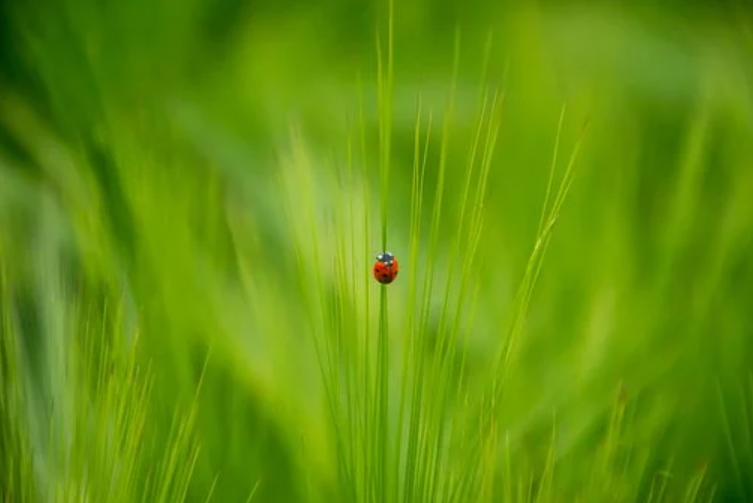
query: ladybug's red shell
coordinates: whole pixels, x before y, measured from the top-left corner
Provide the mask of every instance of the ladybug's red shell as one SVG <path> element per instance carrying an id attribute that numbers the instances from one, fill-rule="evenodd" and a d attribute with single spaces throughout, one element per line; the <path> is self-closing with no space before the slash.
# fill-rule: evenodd
<path id="1" fill-rule="evenodd" d="M 398 274 L 399 266 L 397 259 L 389 252 L 379 253 L 373 268 L 373 274 L 375 278 L 379 283 L 386 284 L 392 283 Z"/>

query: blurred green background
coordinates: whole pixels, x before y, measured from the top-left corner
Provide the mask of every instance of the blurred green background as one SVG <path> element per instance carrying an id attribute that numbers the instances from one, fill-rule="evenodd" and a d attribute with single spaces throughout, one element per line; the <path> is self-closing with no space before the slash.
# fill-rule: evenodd
<path id="1" fill-rule="evenodd" d="M 2 313 L 0 495 L 6 501 L 207 501 L 313 501 L 398 501 L 350 481 L 339 457 L 350 444 L 366 467 L 376 463 L 374 445 L 335 429 L 326 398 L 333 385 L 320 370 L 314 342 L 377 337 L 381 287 L 370 278 L 371 261 L 381 249 L 382 196 L 378 134 L 386 116 L 378 104 L 377 32 L 385 55 L 388 1 L 179 1 L 8 0 L 0 17 L 0 247 Z M 399 489 L 410 469 L 389 461 L 397 477 L 389 482 L 403 501 L 708 501 L 750 501 L 753 496 L 753 314 L 753 64 L 751 9 L 743 2 L 579 2 L 407 0 L 394 5 L 394 87 L 388 201 L 388 247 L 400 259 L 401 275 L 387 290 L 390 342 L 389 422 L 396 421 L 403 369 L 435 357 L 434 341 L 459 336 L 441 379 L 468 386 L 447 404 L 438 400 L 420 422 L 440 431 L 491 383 L 496 351 L 509 342 L 514 299 L 536 241 L 561 116 L 556 185 L 587 121 L 570 193 L 559 215 L 509 368 L 507 392 L 493 415 L 495 464 L 469 446 L 433 465 L 437 489 L 415 498 Z M 487 84 L 504 90 L 495 154 L 490 168 L 476 257 L 467 249 L 469 228 L 459 224 L 470 144 L 477 124 L 479 87 Z M 423 128 L 433 118 L 425 187 L 413 192 L 414 132 L 419 95 Z M 456 32 L 460 37 L 454 109 L 449 128 L 446 173 L 440 175 L 441 125 L 452 84 Z M 363 385 L 334 416 L 364 426 L 374 390 Z M 337 355 L 343 380 L 377 360 L 364 350 Z M 453 469 L 480 463 L 459 497 Z M 442 208 L 436 241 L 430 238 L 432 204 Z M 507 489 L 511 480 L 535 487 L 531 494 Z M 617 440 L 610 413 L 626 414 Z M 471 421 L 461 430 L 476 439 L 484 428 Z M 424 210 L 415 229 L 410 211 L 420 199 Z M 429 341 L 417 352 L 409 350 L 413 340 Z M 412 325 L 424 305 L 423 324 Z"/>

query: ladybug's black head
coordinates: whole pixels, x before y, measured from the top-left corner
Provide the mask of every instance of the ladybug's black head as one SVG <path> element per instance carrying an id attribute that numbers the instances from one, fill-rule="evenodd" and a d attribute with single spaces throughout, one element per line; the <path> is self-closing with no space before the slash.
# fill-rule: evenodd
<path id="1" fill-rule="evenodd" d="M 394 257 L 391 253 L 387 251 L 388 252 L 383 252 L 381 253 L 376 257 L 377 261 L 390 264 L 389 263 L 393 262 Z"/>

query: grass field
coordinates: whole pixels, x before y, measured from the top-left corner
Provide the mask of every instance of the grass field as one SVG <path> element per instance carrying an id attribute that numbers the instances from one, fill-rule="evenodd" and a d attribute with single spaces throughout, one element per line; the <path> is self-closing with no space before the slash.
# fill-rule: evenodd
<path id="1" fill-rule="evenodd" d="M 0 3 L 0 473 L 0 502 L 527 502 L 753 502 L 753 65 L 753 26 L 744 3 L 666 3 L 666 7 L 603 3 L 375 1 L 267 2 L 34 0 Z M 382 287 L 370 275 L 375 256 L 385 249 L 397 255 L 401 270 L 394 283 Z"/>

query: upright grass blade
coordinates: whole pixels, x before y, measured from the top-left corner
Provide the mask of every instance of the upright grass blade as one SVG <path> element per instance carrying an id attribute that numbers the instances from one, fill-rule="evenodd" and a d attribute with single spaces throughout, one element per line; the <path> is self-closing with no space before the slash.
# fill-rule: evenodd
<path id="1" fill-rule="evenodd" d="M 387 285 L 381 285 L 380 293 L 379 337 L 377 355 L 377 374 L 378 390 L 376 396 L 377 425 L 374 442 L 378 447 L 376 462 L 377 469 L 375 502 L 386 501 L 392 493 L 391 487 L 392 479 L 388 464 L 390 452 L 389 421 L 389 403 L 390 351 Z M 377 40 L 379 104 L 380 156 L 381 204 L 382 232 L 381 239 L 382 251 L 387 251 L 390 180 L 391 150 L 394 74 L 393 48 L 394 38 L 394 0 L 388 0 L 387 27 L 387 48 L 386 63 L 383 63 L 381 46 Z"/>
<path id="2" fill-rule="evenodd" d="M 429 312 L 432 296 L 441 211 L 443 205 L 445 176 L 450 138 L 450 132 L 454 111 L 459 58 L 459 33 L 456 33 L 453 63 L 453 73 L 446 110 L 444 114 L 437 183 L 435 192 L 423 286 L 421 292 L 423 296 L 417 329 L 409 337 L 419 339 L 411 397 L 412 403 L 410 419 L 409 438 L 406 456 L 407 460 L 406 487 L 403 497 L 410 501 L 419 501 L 427 495 L 432 464 L 435 459 L 433 449 L 438 434 L 437 430 L 432 431 L 432 426 L 438 429 L 440 425 L 431 419 L 435 388 L 427 387 L 427 379 L 431 380 L 436 371 L 436 363 L 430 366 L 426 375 L 425 360 Z"/>
<path id="3" fill-rule="evenodd" d="M 415 265 L 409 273 L 409 290 L 405 332 L 408 344 L 404 357 L 403 380 L 401 388 L 401 401 L 398 425 L 399 439 L 401 439 L 404 426 L 404 404 L 410 399 L 414 416 L 410 424 L 415 425 L 416 390 L 420 383 L 423 364 L 422 351 L 424 339 L 421 335 L 415 313 L 418 303 L 417 295 L 418 269 Z M 433 112 L 429 111 L 425 142 L 421 150 L 420 138 L 421 100 L 419 95 L 419 102 L 415 135 L 413 180 L 411 198 L 411 264 L 418 265 L 418 250 L 422 217 L 424 183 L 433 122 Z M 406 450 L 402 450 L 402 442 L 398 439 L 398 457 L 405 453 L 404 476 L 398 479 L 402 481 L 400 494 L 404 500 L 410 496 L 413 487 L 416 467 L 415 451 L 416 441 L 414 428 L 410 427 L 408 431 L 408 442 Z M 403 465 L 398 458 L 397 469 L 401 469 Z M 413 393 L 408 385 L 413 383 Z"/>
<path id="4" fill-rule="evenodd" d="M 379 104 L 379 139 L 380 151 L 379 156 L 380 162 L 379 166 L 381 186 L 380 185 L 381 201 L 382 233 L 381 237 L 382 250 L 387 251 L 388 214 L 389 176 L 391 160 L 391 149 L 394 82 L 394 0 L 387 0 L 388 11 L 387 16 L 387 48 L 386 61 L 383 61 L 382 48 L 377 36 L 378 80 Z"/>
<path id="5" fill-rule="evenodd" d="M 730 416 L 730 407 L 724 397 L 724 392 L 720 383 L 717 381 L 716 388 L 718 403 L 722 421 L 724 437 L 727 446 L 730 462 L 736 483 L 737 492 L 741 498 L 748 499 L 748 484 L 746 484 L 743 469 L 741 465 L 742 454 L 737 447 L 741 447 L 736 439 L 735 431 Z"/>
<path id="6" fill-rule="evenodd" d="M 371 353 L 372 349 L 371 328 L 371 304 L 370 297 L 371 277 L 370 270 L 367 266 L 363 272 L 363 304 L 364 312 L 363 335 L 363 349 L 359 356 L 360 365 L 363 369 L 360 384 L 360 395 L 363 405 L 363 417 L 361 418 L 360 453 L 361 476 L 363 481 L 363 492 L 360 493 L 367 502 L 375 490 L 373 476 L 372 450 L 373 446 L 371 433 L 373 430 L 372 421 L 374 417 L 373 404 L 371 399 L 372 391 L 372 374 Z M 366 124 L 362 83 L 359 77 L 357 81 L 358 99 L 358 121 L 357 126 L 361 171 L 361 181 L 363 189 L 363 222 L 364 236 L 363 249 L 361 255 L 368 265 L 373 256 L 373 249 L 371 241 L 370 220 L 369 162 L 366 135 Z"/>
<path id="7" fill-rule="evenodd" d="M 548 212 L 545 205 L 542 211 L 542 215 L 547 215 L 546 219 L 541 220 L 545 224 L 540 229 L 530 256 L 522 282 L 515 299 L 513 313 L 513 320 L 509 333 L 501 347 L 502 351 L 501 357 L 497 362 L 497 377 L 493 382 L 492 400 L 495 404 L 503 391 L 504 385 L 515 348 L 527 315 L 529 302 L 540 272 L 550 240 L 552 230 L 560 215 L 560 211 L 573 182 L 574 168 L 579 155 L 586 130 L 587 122 L 577 138 L 554 200 Z M 558 127 L 551 171 L 555 171 L 562 121 Z M 546 201 L 550 192 L 548 187 Z"/>

